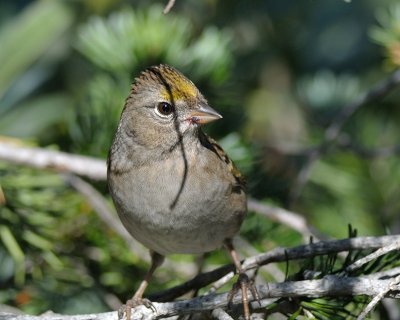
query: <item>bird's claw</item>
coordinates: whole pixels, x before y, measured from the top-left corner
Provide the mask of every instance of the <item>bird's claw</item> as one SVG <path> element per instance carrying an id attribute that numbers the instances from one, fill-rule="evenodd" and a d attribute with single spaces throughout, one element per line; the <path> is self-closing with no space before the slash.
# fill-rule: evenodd
<path id="1" fill-rule="evenodd" d="M 242 293 L 242 301 L 244 312 L 244 316 L 246 320 L 250 319 L 249 303 L 248 298 L 248 288 L 252 292 L 253 299 L 257 300 L 261 307 L 259 295 L 254 283 L 248 276 L 245 272 L 240 272 L 237 282 L 233 286 L 231 290 L 228 295 L 228 307 L 230 308 L 232 305 L 233 298 L 240 289 Z"/>
<path id="2" fill-rule="evenodd" d="M 119 308 L 118 313 L 118 318 L 119 320 L 123 320 L 124 318 L 124 314 L 126 314 L 126 320 L 130 320 L 131 318 L 131 314 L 132 308 L 137 307 L 135 306 L 143 305 L 148 308 L 152 310 L 153 312 L 157 312 L 155 307 L 151 301 L 145 298 L 139 298 L 133 297 L 133 298 L 129 300 Z"/>

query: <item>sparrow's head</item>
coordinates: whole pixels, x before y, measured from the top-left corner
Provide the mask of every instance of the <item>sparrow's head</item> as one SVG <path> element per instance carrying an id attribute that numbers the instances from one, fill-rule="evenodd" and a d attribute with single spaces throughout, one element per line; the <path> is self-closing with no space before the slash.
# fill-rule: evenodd
<path id="1" fill-rule="evenodd" d="M 196 135 L 200 125 L 222 118 L 222 116 L 208 105 L 207 101 L 192 82 L 176 69 L 167 65 L 151 66 L 141 73 L 139 77 L 133 83 L 131 92 L 126 102 L 121 118 L 120 126 L 126 126 L 126 130 L 131 130 L 131 136 L 137 138 L 139 143 L 145 143 L 148 147 L 157 146 L 164 144 L 167 146 L 186 135 Z"/>

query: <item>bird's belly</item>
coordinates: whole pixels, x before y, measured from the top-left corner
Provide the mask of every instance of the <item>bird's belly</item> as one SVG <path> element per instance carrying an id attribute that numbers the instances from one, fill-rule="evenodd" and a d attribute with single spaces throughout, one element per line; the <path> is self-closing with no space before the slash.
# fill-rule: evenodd
<path id="1" fill-rule="evenodd" d="M 150 249 L 164 255 L 174 253 L 199 253 L 211 251 L 221 246 L 225 239 L 233 237 L 238 231 L 244 215 L 246 199 L 244 193 L 236 194 L 231 193 L 231 187 L 229 183 L 214 183 L 212 177 L 199 181 L 191 178 L 189 174 L 177 184 L 175 175 L 159 174 L 157 184 L 160 188 L 155 192 L 150 186 L 149 181 L 141 181 L 137 179 L 126 180 L 124 186 L 119 186 L 119 195 L 124 192 L 123 201 L 115 201 L 120 207 L 118 211 L 122 222 L 133 237 Z"/>

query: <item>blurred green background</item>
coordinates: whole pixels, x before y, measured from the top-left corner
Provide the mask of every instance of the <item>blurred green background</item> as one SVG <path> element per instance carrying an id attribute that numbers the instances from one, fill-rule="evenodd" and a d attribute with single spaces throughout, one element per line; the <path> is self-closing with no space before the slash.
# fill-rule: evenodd
<path id="1" fill-rule="evenodd" d="M 255 0 L 251 1 L 179 0 L 168 15 L 161 14 L 167 1 L 83 0 L 13 0 L 0 0 L 0 140 L 14 139 L 22 144 L 105 158 L 132 80 L 144 68 L 152 64 L 165 63 L 175 66 L 195 82 L 214 108 L 224 116 L 223 120 L 207 126 L 206 131 L 220 142 L 247 178 L 249 194 L 254 198 L 302 213 L 321 233 L 334 238 L 347 237 L 349 223 L 362 235 L 379 235 L 400 232 L 400 164 L 398 153 L 367 155 L 356 150 L 374 150 L 399 144 L 400 130 L 399 90 L 395 90 L 384 98 L 364 106 L 347 121 L 337 140 L 331 143 L 331 148 L 317 160 L 303 184 L 296 188 L 298 175 L 307 163 L 307 150 L 321 143 L 326 129 L 345 105 L 386 77 L 400 65 L 400 5 L 397 0 L 370 0 L 346 2 L 339 0 Z M 39 313 L 48 310 L 68 314 L 109 310 L 131 296 L 145 272 L 148 264 L 128 249 L 127 244 L 107 225 L 101 221 L 85 197 L 66 184 L 56 173 L 0 163 L 0 205 L 0 304 L 12 305 L 26 312 Z M 242 236 L 260 251 L 303 243 L 302 235 L 286 227 L 251 212 L 242 227 Z M 149 289 L 150 293 L 187 280 L 191 274 L 165 268 L 157 273 Z M 206 255 L 205 266 L 229 263 L 228 257 L 222 251 Z M 172 263 L 193 265 L 195 258 L 188 256 L 173 256 Z M 91 182 L 112 206 L 105 183 Z"/>

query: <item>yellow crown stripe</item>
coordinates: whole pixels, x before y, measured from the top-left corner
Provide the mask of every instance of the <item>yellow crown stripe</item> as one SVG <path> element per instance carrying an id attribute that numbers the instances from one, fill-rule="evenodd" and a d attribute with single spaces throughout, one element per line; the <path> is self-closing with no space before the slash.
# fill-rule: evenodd
<path id="1" fill-rule="evenodd" d="M 190 82 L 186 79 L 181 77 L 173 77 L 167 80 L 170 87 L 169 91 L 168 88 L 164 88 L 161 93 L 161 96 L 165 99 L 169 101 L 173 99 L 174 101 L 186 99 L 197 98 L 197 88 Z"/>

